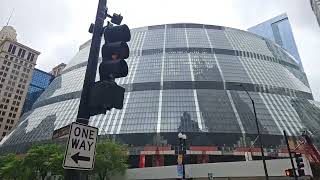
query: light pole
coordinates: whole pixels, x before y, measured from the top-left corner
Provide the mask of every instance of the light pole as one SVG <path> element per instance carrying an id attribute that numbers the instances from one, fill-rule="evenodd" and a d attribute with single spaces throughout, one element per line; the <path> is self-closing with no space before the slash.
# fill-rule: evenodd
<path id="1" fill-rule="evenodd" d="M 187 137 L 186 134 L 184 134 L 180 132 L 178 135 L 179 141 L 179 154 L 183 155 L 182 156 L 182 160 L 183 172 L 183 177 L 182 179 L 184 180 L 185 178 L 185 162 L 186 146 L 186 141 Z"/>
<path id="2" fill-rule="evenodd" d="M 249 93 L 246 89 L 241 83 L 239 86 L 240 87 L 246 92 L 246 93 L 250 99 L 253 107 L 254 114 L 256 126 L 259 139 L 259 141 L 261 152 L 262 158 L 264 169 L 266 180 L 270 180 L 269 179 L 266 163 L 264 154 L 264 150 L 262 138 L 260 131 L 258 120 L 257 118 L 255 105 L 254 101 Z"/>

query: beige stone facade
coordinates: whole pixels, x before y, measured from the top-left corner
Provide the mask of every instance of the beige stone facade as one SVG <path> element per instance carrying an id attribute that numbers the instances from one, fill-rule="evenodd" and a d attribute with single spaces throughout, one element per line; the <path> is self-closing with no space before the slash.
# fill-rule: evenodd
<path id="1" fill-rule="evenodd" d="M 320 26 L 320 0 L 310 0 L 311 6 L 314 13 L 316 17 L 319 24 Z"/>
<path id="2" fill-rule="evenodd" d="M 6 135 L 10 133 L 14 128 L 19 119 L 28 90 L 30 82 L 32 78 L 32 73 L 34 68 L 36 64 L 37 58 L 40 53 L 16 41 L 16 35 L 15 31 L 12 27 L 10 28 L 4 27 L 0 32 L 1 39 L 0 40 L 0 140 Z"/>
<path id="3" fill-rule="evenodd" d="M 64 63 L 62 63 L 54 67 L 50 73 L 55 76 L 57 76 L 61 74 L 63 70 L 66 66 L 66 64 Z"/>

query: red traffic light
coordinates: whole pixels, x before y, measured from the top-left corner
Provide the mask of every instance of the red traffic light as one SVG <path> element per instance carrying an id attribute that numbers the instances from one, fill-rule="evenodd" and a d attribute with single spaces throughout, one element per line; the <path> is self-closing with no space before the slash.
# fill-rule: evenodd
<path id="1" fill-rule="evenodd" d="M 112 56 L 113 55 L 115 54 L 119 56 L 118 57 L 117 59 L 127 59 L 129 56 L 129 48 L 126 42 L 120 41 L 119 42 L 115 42 L 106 44 L 103 45 L 102 50 L 102 56 L 104 60 L 109 60 L 113 59 Z"/>
<path id="2" fill-rule="evenodd" d="M 285 171 L 285 175 L 289 177 L 294 177 L 294 174 L 293 169 L 286 169 Z"/>

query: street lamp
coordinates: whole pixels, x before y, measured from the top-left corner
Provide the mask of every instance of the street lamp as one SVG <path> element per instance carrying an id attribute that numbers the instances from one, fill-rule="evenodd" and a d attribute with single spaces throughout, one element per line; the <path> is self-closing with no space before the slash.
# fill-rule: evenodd
<path id="1" fill-rule="evenodd" d="M 183 178 L 182 179 L 184 180 L 185 178 L 185 163 L 186 147 L 186 141 L 187 137 L 186 134 L 184 134 L 180 132 L 179 132 L 178 136 L 179 140 L 179 155 L 183 156 L 182 157 L 183 174 Z"/>
<path id="2" fill-rule="evenodd" d="M 267 168 L 264 154 L 264 150 L 262 138 L 260 131 L 260 130 L 257 117 L 256 112 L 255 104 L 254 101 L 249 93 L 246 89 L 242 84 L 239 84 L 239 88 L 240 86 L 246 93 L 250 99 L 253 107 L 254 114 L 256 126 L 259 139 L 259 141 L 261 152 L 262 158 L 264 169 L 266 180 L 269 180 Z"/>

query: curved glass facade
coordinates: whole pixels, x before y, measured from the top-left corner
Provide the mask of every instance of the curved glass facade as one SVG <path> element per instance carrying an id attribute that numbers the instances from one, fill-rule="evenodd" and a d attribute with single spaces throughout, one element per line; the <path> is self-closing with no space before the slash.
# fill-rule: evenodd
<path id="1" fill-rule="evenodd" d="M 137 145 L 144 145 L 152 143 L 155 134 L 160 134 L 167 144 L 174 144 L 177 140 L 177 132 L 182 131 L 187 133 L 190 144 L 199 145 L 234 145 L 242 141 L 253 141 L 256 137 L 256 129 L 251 101 L 243 88 L 249 92 L 255 103 L 259 123 L 267 146 L 275 146 L 280 144 L 282 137 L 282 131 L 286 130 L 290 136 L 299 136 L 302 130 L 308 130 L 312 132 L 320 128 L 320 103 L 314 101 L 306 76 L 287 52 L 272 42 L 249 32 L 220 26 L 197 24 L 168 24 L 131 29 L 132 38 L 129 44 L 131 52 L 128 62 L 129 74 L 126 78 L 117 79 L 117 83 L 126 88 L 123 110 L 112 109 L 105 115 L 98 115 L 90 118 L 90 125 L 98 127 L 100 136 L 110 136 L 128 144 Z M 20 123 L 14 131 L 2 141 L 2 148 L 26 144 L 39 141 L 50 141 L 54 130 L 61 128 L 75 121 L 90 47 L 90 43 L 86 43 L 70 62 L 62 74 L 54 80 L 33 106 L 32 110 L 24 114 Z"/>

